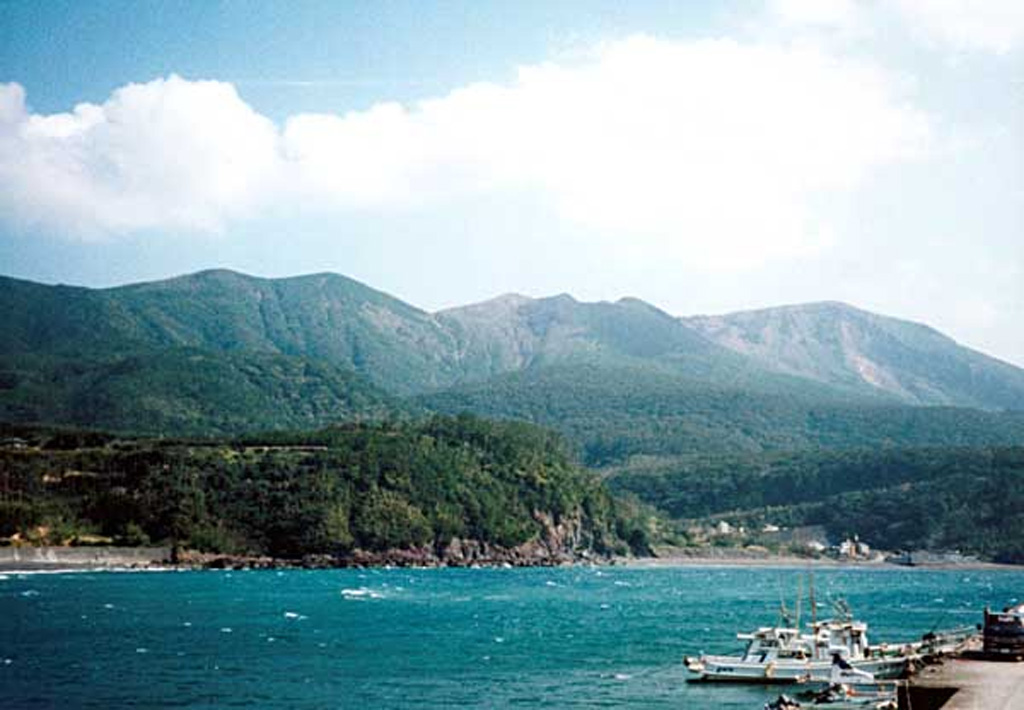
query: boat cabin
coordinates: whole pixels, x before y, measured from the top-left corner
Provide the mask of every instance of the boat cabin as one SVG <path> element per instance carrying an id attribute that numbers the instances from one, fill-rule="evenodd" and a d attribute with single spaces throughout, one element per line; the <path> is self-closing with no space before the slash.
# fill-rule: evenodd
<path id="1" fill-rule="evenodd" d="M 796 628 L 774 627 L 763 627 L 752 633 L 744 634 L 738 634 L 737 638 L 749 642 L 742 656 L 743 662 L 762 663 L 784 659 L 791 659 L 804 660 L 812 657 L 812 650 L 805 636 Z"/>
<path id="2" fill-rule="evenodd" d="M 828 620 L 813 625 L 812 630 L 814 641 L 815 658 L 821 660 L 827 660 L 836 655 L 845 660 L 860 660 L 870 657 L 871 653 L 867 637 L 867 626 L 864 622 Z"/>

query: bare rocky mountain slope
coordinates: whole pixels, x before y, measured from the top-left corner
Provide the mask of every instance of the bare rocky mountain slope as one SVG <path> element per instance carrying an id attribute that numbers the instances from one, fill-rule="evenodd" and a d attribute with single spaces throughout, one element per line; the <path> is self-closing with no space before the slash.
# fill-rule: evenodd
<path id="1" fill-rule="evenodd" d="M 934 329 L 921 324 L 875 314 L 842 303 L 826 302 L 741 312 L 720 316 L 683 317 L 682 321 L 715 342 L 775 370 L 833 385 L 886 394 L 907 404 L 963 406 L 990 409 L 1024 409 L 1024 370 L 963 346 Z"/>

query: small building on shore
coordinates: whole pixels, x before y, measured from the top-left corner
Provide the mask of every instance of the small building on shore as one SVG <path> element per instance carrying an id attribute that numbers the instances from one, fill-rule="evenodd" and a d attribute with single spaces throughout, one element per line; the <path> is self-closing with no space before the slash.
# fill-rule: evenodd
<path id="1" fill-rule="evenodd" d="M 979 558 L 974 555 L 966 555 L 958 551 L 938 551 L 918 550 L 916 551 L 902 551 L 886 557 L 886 561 L 891 563 L 909 566 L 924 565 L 945 565 L 970 564 L 979 562 Z"/>

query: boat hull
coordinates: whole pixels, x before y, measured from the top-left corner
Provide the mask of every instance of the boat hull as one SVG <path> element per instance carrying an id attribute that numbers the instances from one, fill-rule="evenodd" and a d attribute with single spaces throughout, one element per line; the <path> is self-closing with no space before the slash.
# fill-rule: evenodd
<path id="1" fill-rule="evenodd" d="M 777 660 L 770 663 L 746 662 L 737 658 L 705 656 L 696 663 L 688 665 L 689 670 L 698 676 L 693 680 L 712 682 L 740 682 L 762 684 L 783 684 L 803 682 L 829 682 L 832 671 L 832 661 Z M 872 674 L 876 680 L 900 678 L 906 671 L 908 658 L 902 657 L 857 660 L 850 663 L 855 669 Z"/>

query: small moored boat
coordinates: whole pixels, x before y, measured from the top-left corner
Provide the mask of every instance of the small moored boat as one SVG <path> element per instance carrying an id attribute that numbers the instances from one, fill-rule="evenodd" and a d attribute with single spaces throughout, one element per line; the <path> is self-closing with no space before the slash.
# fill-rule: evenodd
<path id="1" fill-rule="evenodd" d="M 775 701 L 765 704 L 764 710 L 798 710 L 811 707 L 846 708 L 864 710 L 896 710 L 898 706 L 898 685 L 893 681 L 876 682 L 870 674 L 863 671 L 857 671 L 836 654 L 833 659 L 831 671 L 831 681 L 820 688 L 805 691 L 799 695 L 801 701 L 781 694 Z"/>
<path id="2" fill-rule="evenodd" d="M 834 710 L 895 710 L 899 707 L 896 688 L 867 689 L 842 685 L 833 685 L 823 692 L 806 701 L 800 701 L 782 694 L 775 700 L 764 704 L 764 710 L 803 710 L 819 707 Z"/>
<path id="3" fill-rule="evenodd" d="M 768 683 L 829 682 L 832 676 L 833 658 L 837 657 L 854 669 L 869 674 L 874 679 L 896 679 L 906 672 L 908 663 L 916 655 L 913 646 L 871 646 L 868 641 L 866 624 L 846 617 L 812 623 L 810 633 L 803 633 L 796 627 L 763 627 L 750 634 L 738 634 L 738 639 L 748 641 L 745 650 L 737 656 L 703 654 L 696 658 L 685 658 L 686 668 L 697 677 L 693 680 Z"/>

